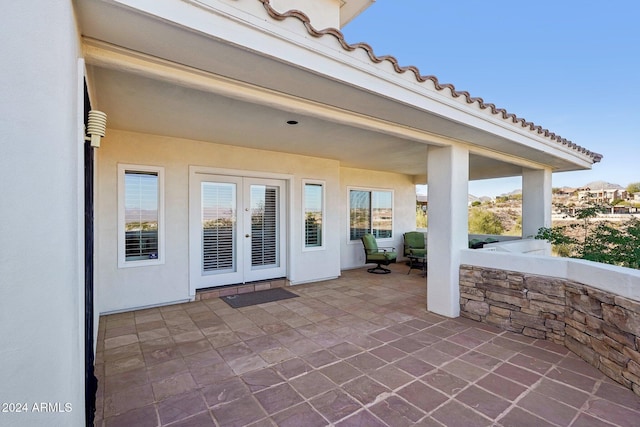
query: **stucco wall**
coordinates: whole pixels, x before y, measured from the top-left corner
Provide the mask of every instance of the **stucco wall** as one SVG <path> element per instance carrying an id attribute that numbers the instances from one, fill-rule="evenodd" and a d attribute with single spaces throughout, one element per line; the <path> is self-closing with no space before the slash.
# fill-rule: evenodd
<path id="1" fill-rule="evenodd" d="M 358 241 L 349 241 L 349 197 L 348 192 L 350 187 L 374 190 L 392 190 L 394 202 L 393 221 L 393 239 L 380 239 L 377 245 L 395 247 L 400 257 L 403 250 L 403 232 L 414 231 L 416 227 L 416 204 L 415 187 L 412 176 L 385 172 L 381 172 L 341 167 L 340 185 L 341 189 L 340 206 L 341 215 L 340 234 L 341 262 L 342 269 L 349 269 L 363 266 L 365 261 L 362 243 Z"/>
<path id="2" fill-rule="evenodd" d="M 340 0 L 271 0 L 271 4 L 274 9 L 281 13 L 291 10 L 298 10 L 304 12 L 310 19 L 311 25 L 320 30 L 327 28 L 340 28 Z"/>
<path id="3" fill-rule="evenodd" d="M 83 299 L 82 192 L 81 90 L 78 63 L 79 45 L 71 1 L 41 1 L 3 3 L 0 24 L 3 32 L 0 95 L 0 228 L 0 334 L 2 341 L 0 348 L 0 402 L 26 404 L 26 411 L 0 412 L 0 426 L 73 426 L 84 425 Z M 34 411 L 34 405 L 49 404 L 44 412 Z"/>
<path id="4" fill-rule="evenodd" d="M 361 242 L 348 242 L 348 187 L 387 189 L 394 191 L 394 236 L 385 245 L 395 246 L 401 253 L 403 232 L 415 229 L 415 189 L 411 176 L 339 167 L 337 161 L 195 141 L 127 132 L 109 129 L 98 154 L 97 205 L 97 258 L 96 273 L 98 310 L 103 313 L 182 301 L 189 299 L 189 212 L 188 208 L 189 166 L 193 165 L 268 174 L 285 174 L 291 176 L 290 204 L 288 223 L 288 279 L 294 284 L 316 281 L 339 276 L 341 269 L 363 266 L 364 260 Z M 165 167 L 165 263 L 161 265 L 118 269 L 117 261 L 117 163 L 157 166 Z M 325 248 L 320 250 L 303 251 L 302 183 L 304 179 L 324 181 L 326 187 Z"/>
<path id="5" fill-rule="evenodd" d="M 340 219 L 339 212 L 331 207 L 340 205 L 339 166 L 336 161 L 194 141 L 119 131 L 110 129 L 99 150 L 97 213 L 98 225 L 97 301 L 101 312 L 109 312 L 184 300 L 189 298 L 189 248 L 188 209 L 189 165 L 259 172 L 291 175 L 289 230 L 289 267 L 288 277 L 294 284 L 340 276 L 338 228 Z M 118 163 L 160 166 L 165 167 L 165 206 L 166 258 L 164 265 L 117 269 L 117 167 Z M 326 247 L 322 250 L 302 251 L 302 179 L 322 180 L 326 186 Z"/>

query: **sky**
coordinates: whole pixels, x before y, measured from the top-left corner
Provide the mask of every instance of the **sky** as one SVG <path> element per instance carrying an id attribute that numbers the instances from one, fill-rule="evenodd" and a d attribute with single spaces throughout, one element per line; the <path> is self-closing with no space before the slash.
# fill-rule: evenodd
<path id="1" fill-rule="evenodd" d="M 374 4 L 342 29 L 348 43 L 367 42 L 378 56 L 389 54 L 397 58 L 401 66 L 416 65 L 423 75 L 435 75 L 441 83 L 451 83 L 456 87 L 538 125 L 594 152 L 603 154 L 604 158 L 589 171 L 553 173 L 553 187 L 577 187 L 593 181 L 603 180 L 625 186 L 640 179 L 640 0 L 595 1 L 591 0 L 482 1 L 478 0 L 376 0 Z M 479 196 L 494 196 L 521 188 L 521 178 L 469 182 L 470 193 Z"/>

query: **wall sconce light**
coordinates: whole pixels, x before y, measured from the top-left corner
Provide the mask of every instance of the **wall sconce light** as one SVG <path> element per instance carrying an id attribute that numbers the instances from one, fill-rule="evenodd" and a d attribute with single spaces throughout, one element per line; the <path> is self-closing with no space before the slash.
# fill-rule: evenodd
<path id="1" fill-rule="evenodd" d="M 106 113 L 96 110 L 90 110 L 88 116 L 88 125 L 86 130 L 87 136 L 85 136 L 85 141 L 91 141 L 91 147 L 100 147 L 101 137 L 104 137 L 106 132 L 106 125 L 107 117 Z"/>

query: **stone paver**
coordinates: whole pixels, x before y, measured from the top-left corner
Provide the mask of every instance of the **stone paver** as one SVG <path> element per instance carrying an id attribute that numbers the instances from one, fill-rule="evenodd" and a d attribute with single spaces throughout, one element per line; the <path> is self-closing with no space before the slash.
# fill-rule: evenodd
<path id="1" fill-rule="evenodd" d="M 95 426 L 369 426 L 546 426 L 637 426 L 640 419 L 640 397 L 609 379 L 562 346 L 500 330 L 463 318 L 449 319 L 426 311 L 426 281 L 419 273 L 407 275 L 408 266 L 397 264 L 390 275 L 376 276 L 361 270 L 344 271 L 340 279 L 289 288 L 301 297 L 233 310 L 218 298 L 101 317 L 96 358 L 96 374 L 99 380 Z"/>

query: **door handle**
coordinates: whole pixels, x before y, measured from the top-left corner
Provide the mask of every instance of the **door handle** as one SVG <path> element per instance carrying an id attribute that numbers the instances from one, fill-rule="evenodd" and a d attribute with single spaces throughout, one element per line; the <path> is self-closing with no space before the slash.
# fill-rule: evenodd
<path id="1" fill-rule="evenodd" d="M 250 234 L 246 234 L 245 237 L 248 238 L 252 236 Z"/>

